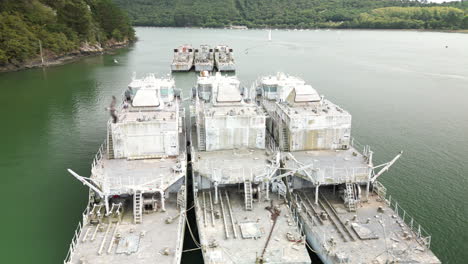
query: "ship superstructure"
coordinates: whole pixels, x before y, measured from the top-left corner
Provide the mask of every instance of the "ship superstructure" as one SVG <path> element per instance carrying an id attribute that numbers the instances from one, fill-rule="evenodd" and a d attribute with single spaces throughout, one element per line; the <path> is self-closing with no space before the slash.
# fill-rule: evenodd
<path id="1" fill-rule="evenodd" d="M 255 94 L 241 87 L 238 78 L 223 76 L 219 73 L 212 76 L 205 73 L 198 79 L 195 91 L 194 105 L 191 110 L 191 131 L 194 197 L 200 242 L 205 263 L 311 263 L 304 244 L 305 236 L 299 232 L 298 219 L 293 218 L 285 199 L 286 191 L 284 183 L 279 178 L 279 153 L 266 137 L 265 132 L 266 112 L 249 98 Z"/>
<path id="2" fill-rule="evenodd" d="M 195 49 L 195 58 L 194 63 L 195 67 L 195 71 L 199 72 L 204 71 L 209 71 L 209 72 L 213 71 L 214 65 L 214 50 L 208 45 L 201 45 L 199 49 Z"/>
<path id="3" fill-rule="evenodd" d="M 106 140 L 99 150 L 93 162 L 90 177 L 83 177 L 69 169 L 71 174 L 90 188 L 88 204 L 83 214 L 83 221 L 78 227 L 64 263 L 180 263 L 185 225 L 186 189 L 186 151 L 184 121 L 185 116 L 183 109 L 179 108 L 180 102 L 173 78 L 156 78 L 153 74 L 141 79 L 136 79 L 131 82 L 121 107 L 111 106 L 111 111 L 114 118 L 108 122 Z"/>
<path id="4" fill-rule="evenodd" d="M 400 152 L 392 161 L 376 166 L 373 162 L 373 153 L 369 146 L 360 146 L 362 151 L 358 150 L 358 143 L 351 138 L 351 114 L 342 108 L 319 95 L 315 89 L 299 78 L 279 73 L 274 76 L 262 77 L 256 85 L 257 91 L 261 96 L 260 102 L 268 113 L 269 117 L 267 123 L 268 130 L 281 150 L 281 160 L 283 168 L 294 173 L 287 177 L 288 197 L 294 211 L 294 215 L 298 216 L 307 236 L 307 240 L 324 263 L 441 263 L 429 248 L 431 238 L 415 220 L 400 207 L 397 202 L 386 196 L 386 188 L 376 179 L 384 172 L 401 156 Z"/>
<path id="5" fill-rule="evenodd" d="M 233 49 L 228 46 L 224 45 L 219 45 L 215 47 L 215 52 L 214 56 L 215 60 L 215 65 L 218 71 L 225 72 L 231 71 L 235 71 L 235 64 L 233 54 Z"/>
<path id="6" fill-rule="evenodd" d="M 171 66 L 171 70 L 175 72 L 180 71 L 189 71 L 192 69 L 194 62 L 194 51 L 191 45 L 183 45 L 176 49 L 174 49 L 174 55 L 173 60 Z"/>

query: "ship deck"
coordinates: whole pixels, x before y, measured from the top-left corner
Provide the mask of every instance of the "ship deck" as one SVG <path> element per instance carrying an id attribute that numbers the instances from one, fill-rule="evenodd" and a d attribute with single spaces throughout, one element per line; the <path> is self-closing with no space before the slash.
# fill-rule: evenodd
<path id="1" fill-rule="evenodd" d="M 277 194 L 271 193 L 271 201 L 280 208 L 280 214 L 277 219 L 277 223 L 273 225 L 271 214 L 265 207 L 270 206 L 272 202 L 266 201 L 255 202 L 251 211 L 244 210 L 244 195 L 238 192 L 236 188 L 219 188 L 220 199 L 218 204 L 209 204 L 209 191 L 199 191 L 196 200 L 196 214 L 201 244 L 205 246 L 204 259 L 206 263 L 257 263 L 257 257 L 261 257 L 271 231 L 271 236 L 264 255 L 264 262 L 269 263 L 311 263 L 306 247 L 302 242 L 292 242 L 287 239 L 288 232 L 297 240 L 301 239 L 290 213 L 284 201 L 277 199 Z M 226 196 L 228 192 L 229 202 Z M 210 195 L 214 196 L 213 190 Z M 233 213 L 230 214 L 230 207 Z"/>
<path id="2" fill-rule="evenodd" d="M 366 158 L 358 151 L 353 146 L 346 150 L 324 150 L 302 151 L 291 152 L 282 154 L 285 161 L 285 168 L 298 168 L 298 162 L 307 165 L 314 164 L 308 171 L 313 178 L 313 182 L 317 182 L 321 184 L 334 184 L 346 182 L 347 177 L 355 182 L 364 183 L 368 181 L 368 174 L 370 170 Z M 295 158 L 291 158 L 292 155 Z"/>
<path id="3" fill-rule="evenodd" d="M 262 175 L 266 176 L 271 164 L 268 161 L 270 157 L 265 149 L 237 149 L 233 150 L 225 150 L 196 152 L 196 159 L 194 163 L 194 171 L 198 172 L 202 176 L 206 177 L 212 181 L 216 181 L 220 184 L 226 184 L 243 183 L 245 179 L 251 179 Z"/>
<path id="4" fill-rule="evenodd" d="M 70 262 L 74 264 L 88 263 L 97 264 L 120 264 L 136 263 L 140 264 L 159 263 L 174 263 L 176 258 L 180 258 L 180 254 L 176 254 L 176 247 L 181 252 L 182 242 L 185 225 L 185 217 L 179 217 L 168 225 L 165 221 L 167 217 L 175 217 L 179 211 L 176 204 L 175 195 L 166 201 L 166 212 L 155 212 L 143 215 L 143 219 L 141 224 L 133 224 L 132 202 L 126 202 L 130 205 L 125 209 L 120 224 L 110 221 L 110 218 L 104 217 L 99 225 L 87 224 L 83 227 Z M 102 246 L 101 254 L 98 253 Z"/>
<path id="5" fill-rule="evenodd" d="M 103 154 L 103 157 L 92 170 L 92 178 L 99 182 L 100 186 L 104 193 L 111 195 L 117 195 L 125 193 L 133 193 L 134 187 L 140 187 L 145 192 L 154 192 L 158 190 L 165 190 L 170 186 L 185 176 L 185 164 L 181 172 L 176 172 L 172 169 L 178 164 L 178 159 L 174 157 L 155 159 L 128 160 L 126 159 L 108 159 L 107 154 Z"/>
<path id="6" fill-rule="evenodd" d="M 355 212 L 348 212 L 342 200 L 338 196 L 338 190 L 334 195 L 332 187 L 320 188 L 321 193 L 318 206 L 314 204 L 314 189 L 295 191 L 301 204 L 302 210 L 300 214 L 305 221 L 307 228 L 309 242 L 315 241 L 311 243 L 320 254 L 334 260 L 326 263 L 339 263 L 338 259 L 349 261 L 344 263 L 435 263 L 440 263 L 436 256 L 422 244 L 421 239 L 416 239 L 416 235 L 406 223 L 384 202 L 374 193 L 370 193 L 368 202 L 359 203 Z M 326 212 L 328 219 L 320 221 L 319 216 L 321 212 Z M 325 254 L 326 249 L 330 250 L 329 254 Z"/>

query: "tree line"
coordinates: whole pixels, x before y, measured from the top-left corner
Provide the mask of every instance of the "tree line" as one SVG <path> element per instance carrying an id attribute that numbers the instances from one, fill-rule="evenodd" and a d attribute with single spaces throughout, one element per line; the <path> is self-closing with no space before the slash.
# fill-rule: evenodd
<path id="1" fill-rule="evenodd" d="M 437 4 L 425 1 L 393 0 L 112 0 L 118 5 L 127 11 L 133 24 L 139 26 L 211 27 L 225 27 L 231 25 L 241 25 L 258 28 L 268 27 L 281 28 L 406 28 L 433 29 L 468 29 L 468 1 Z"/>
<path id="2" fill-rule="evenodd" d="M 110 0 L 1 0 L 0 5 L 0 64 L 19 63 L 39 57 L 40 46 L 47 55 L 60 56 L 78 50 L 84 43 L 105 45 L 112 41 L 132 41 L 135 37 L 134 31 L 126 14 Z"/>

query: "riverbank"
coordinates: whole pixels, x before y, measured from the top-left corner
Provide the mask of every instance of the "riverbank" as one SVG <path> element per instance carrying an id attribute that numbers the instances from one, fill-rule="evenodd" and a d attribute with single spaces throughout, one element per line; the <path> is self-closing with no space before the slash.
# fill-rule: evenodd
<path id="1" fill-rule="evenodd" d="M 238 28 L 220 27 L 173 27 L 153 26 L 149 26 L 135 25 L 134 28 L 160 28 L 165 29 L 163 28 L 170 29 L 207 29 L 211 30 L 213 29 L 218 30 L 222 29 L 223 30 L 240 30 L 238 31 L 247 30 L 273 30 L 296 31 L 325 31 L 329 30 L 344 31 L 400 31 L 425 32 L 451 33 L 461 33 L 468 34 L 468 29 L 459 29 L 455 30 L 443 29 L 389 29 L 367 28 L 349 28 L 331 27 L 309 28 L 296 28 L 292 27 L 288 28 L 262 27 Z"/>
<path id="2" fill-rule="evenodd" d="M 14 62 L 2 65 L 0 65 L 0 72 L 9 72 L 18 71 L 35 68 L 42 67 L 48 67 L 61 65 L 72 62 L 76 61 L 84 57 L 94 56 L 102 54 L 116 50 L 121 48 L 128 47 L 132 42 L 128 40 L 120 41 L 111 40 L 102 45 L 99 43 L 93 44 L 87 43 L 83 43 L 80 48 L 74 51 L 65 54 L 59 55 L 54 54 L 44 50 L 43 59 L 42 61 L 41 56 L 39 56 L 33 59 L 22 62 Z"/>

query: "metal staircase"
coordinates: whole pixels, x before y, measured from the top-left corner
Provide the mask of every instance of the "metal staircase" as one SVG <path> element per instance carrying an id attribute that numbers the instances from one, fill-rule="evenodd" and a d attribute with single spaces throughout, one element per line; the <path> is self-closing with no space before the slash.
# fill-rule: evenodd
<path id="1" fill-rule="evenodd" d="M 134 223 L 137 224 L 142 223 L 142 206 L 143 194 L 141 190 L 136 190 L 134 194 L 134 205 L 133 203 Z"/>
<path id="2" fill-rule="evenodd" d="M 184 208 L 186 207 L 185 202 L 186 204 L 185 193 L 185 185 L 182 185 L 177 194 L 177 204 L 179 208 Z"/>
<path id="3" fill-rule="evenodd" d="M 244 181 L 244 185 L 245 203 L 245 209 L 247 210 L 251 210 L 253 209 L 253 205 L 252 188 L 251 180 L 247 179 L 245 180 Z"/>
<path id="4" fill-rule="evenodd" d="M 113 144 L 113 140 L 111 130 L 109 126 L 108 129 L 108 140 L 107 144 L 108 152 L 108 159 L 114 159 L 114 153 Z"/>
<path id="5" fill-rule="evenodd" d="M 352 212 L 356 211 L 356 204 L 355 193 L 354 184 L 350 182 L 346 182 L 346 187 L 345 194 L 347 203 L 348 211 Z"/>
<path id="6" fill-rule="evenodd" d="M 206 134 L 205 127 L 202 121 L 199 125 L 199 140 L 198 144 L 199 146 L 199 150 L 204 151 L 206 150 Z"/>
<path id="7" fill-rule="evenodd" d="M 289 141 L 288 128 L 283 125 L 280 131 L 281 131 L 282 149 L 282 151 L 289 151 L 290 147 L 289 145 Z"/>

